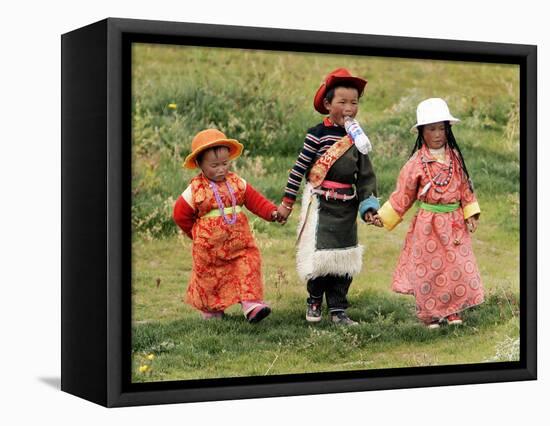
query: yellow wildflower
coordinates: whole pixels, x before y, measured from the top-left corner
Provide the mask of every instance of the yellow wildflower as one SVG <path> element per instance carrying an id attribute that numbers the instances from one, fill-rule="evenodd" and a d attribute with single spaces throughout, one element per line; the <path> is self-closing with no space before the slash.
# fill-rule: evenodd
<path id="1" fill-rule="evenodd" d="M 155 357 L 155 355 L 154 354 L 150 354 L 145 357 L 149 360 L 153 360 Z"/>
<path id="2" fill-rule="evenodd" d="M 142 365 L 139 367 L 139 371 L 142 373 L 144 373 L 148 371 L 150 367 L 147 365 Z"/>
<path id="3" fill-rule="evenodd" d="M 168 103 L 168 108 L 174 110 L 177 108 L 177 104 L 175 103 L 170 103 L 169 105 Z"/>

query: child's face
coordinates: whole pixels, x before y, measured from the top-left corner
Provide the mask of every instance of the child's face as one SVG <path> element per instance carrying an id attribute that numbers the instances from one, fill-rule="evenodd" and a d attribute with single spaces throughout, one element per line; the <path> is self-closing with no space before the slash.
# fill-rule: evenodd
<path id="1" fill-rule="evenodd" d="M 437 123 L 432 123 L 424 126 L 422 135 L 425 142 L 429 149 L 438 149 L 444 146 L 447 141 L 444 122 L 439 122 Z"/>
<path id="2" fill-rule="evenodd" d="M 344 117 L 348 116 L 355 118 L 358 111 L 358 91 L 354 88 L 339 87 L 335 89 L 334 96 L 330 104 L 326 98 L 324 101 L 324 106 L 329 112 L 329 116 L 332 122 L 341 126 L 344 126 Z"/>
<path id="3" fill-rule="evenodd" d="M 221 147 L 220 149 L 209 149 L 203 156 L 199 165 L 204 175 L 209 179 L 216 182 L 219 182 L 224 180 L 229 170 L 230 161 L 229 158 L 229 149 L 225 147 Z"/>

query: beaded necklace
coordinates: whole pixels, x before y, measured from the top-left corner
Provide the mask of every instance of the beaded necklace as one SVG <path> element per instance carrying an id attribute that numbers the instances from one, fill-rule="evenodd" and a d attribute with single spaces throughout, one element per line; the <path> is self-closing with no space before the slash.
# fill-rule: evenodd
<path id="1" fill-rule="evenodd" d="M 232 214 L 230 220 L 225 214 L 224 205 L 219 192 L 218 187 L 214 181 L 209 180 L 209 185 L 213 192 L 221 215 L 223 219 L 226 224 L 231 225 L 235 224 L 237 219 L 236 204 L 236 199 L 233 190 L 227 181 L 225 183 L 228 190 L 231 198 L 232 208 Z"/>
<path id="2" fill-rule="evenodd" d="M 423 170 L 426 176 L 434 186 L 435 191 L 442 193 L 446 190 L 452 178 L 454 166 L 453 156 L 451 151 L 450 159 L 448 167 L 443 167 L 441 171 L 433 177 L 427 163 L 434 162 L 433 160 L 428 160 L 423 155 L 422 160 L 422 164 Z M 447 172 L 445 177 L 444 172 Z M 425 191 L 422 192 L 425 193 Z"/>

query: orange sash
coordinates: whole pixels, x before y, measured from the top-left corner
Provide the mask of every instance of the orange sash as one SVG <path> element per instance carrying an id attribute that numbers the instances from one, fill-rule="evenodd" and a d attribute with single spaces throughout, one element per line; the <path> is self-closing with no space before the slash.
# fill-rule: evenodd
<path id="1" fill-rule="evenodd" d="M 310 184 L 315 188 L 319 187 L 324 180 L 328 172 L 332 166 L 340 157 L 346 153 L 349 148 L 353 145 L 353 141 L 346 135 L 332 145 L 315 163 L 312 167 L 308 177 Z"/>

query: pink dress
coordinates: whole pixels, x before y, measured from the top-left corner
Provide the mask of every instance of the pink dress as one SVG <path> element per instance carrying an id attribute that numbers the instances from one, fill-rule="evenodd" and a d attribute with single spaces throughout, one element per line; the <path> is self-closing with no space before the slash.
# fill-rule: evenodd
<path id="1" fill-rule="evenodd" d="M 448 204 L 459 203 L 459 207 L 451 212 L 442 213 L 429 211 L 421 208 L 411 222 L 397 266 L 393 275 L 392 290 L 399 293 L 414 295 L 416 300 L 416 310 L 418 318 L 426 322 L 437 320 L 482 303 L 484 299 L 483 288 L 476 260 L 472 248 L 470 235 L 464 219 L 479 213 L 479 206 L 462 170 L 457 154 L 446 149 L 444 163 L 437 162 L 425 146 L 412 156 L 402 169 L 399 176 L 396 189 L 391 195 L 388 201 L 379 212 L 386 227 L 392 229 L 409 209 L 417 199 L 430 204 Z M 430 180 L 429 174 L 443 185 L 439 186 L 432 183 L 426 193 L 421 194 Z M 447 183 L 444 182 L 449 175 L 449 166 L 452 158 L 453 169 Z"/>

